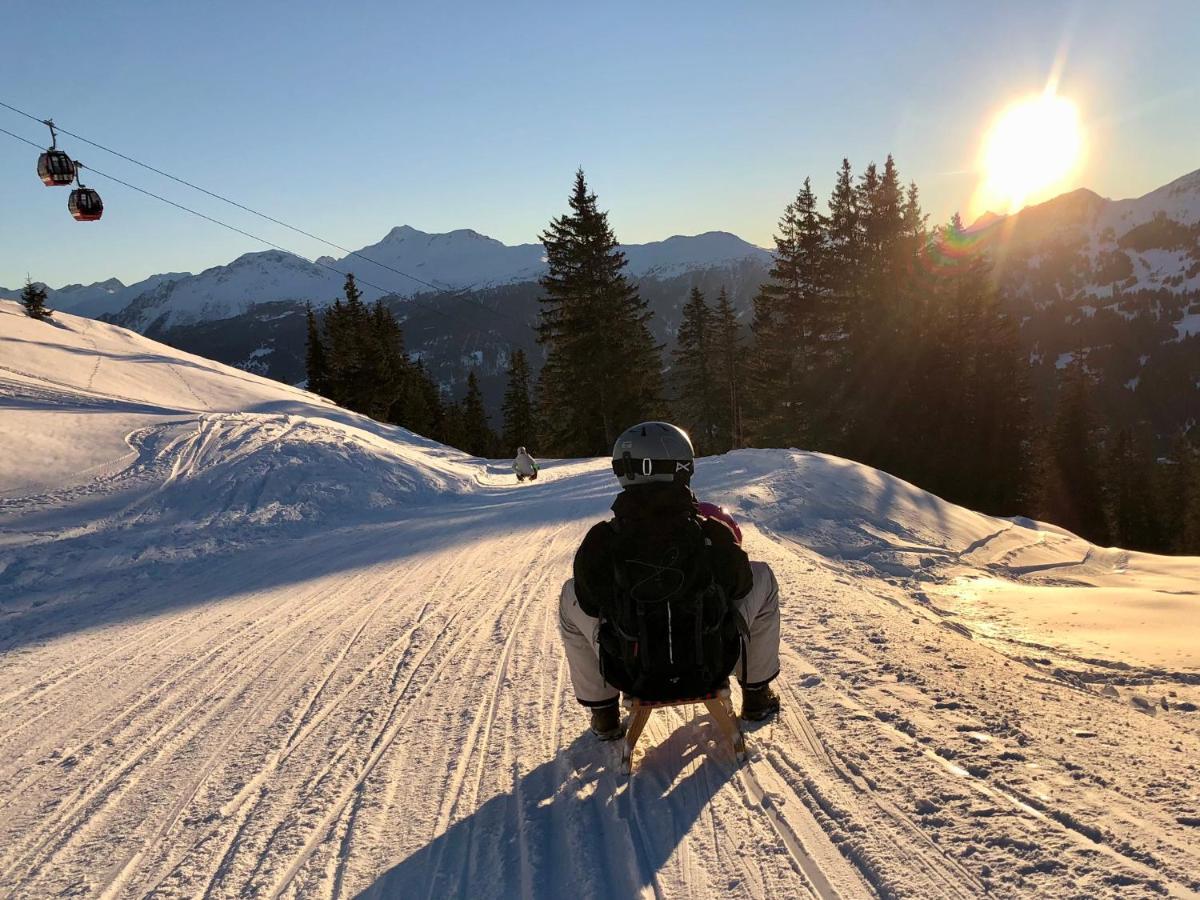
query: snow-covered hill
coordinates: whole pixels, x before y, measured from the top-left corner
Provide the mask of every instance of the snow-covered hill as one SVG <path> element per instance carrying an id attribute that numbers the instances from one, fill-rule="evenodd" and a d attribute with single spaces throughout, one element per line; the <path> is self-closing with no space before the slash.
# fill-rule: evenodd
<path id="1" fill-rule="evenodd" d="M 729 506 L 742 521 L 750 555 L 770 562 L 781 581 L 783 620 L 782 718 L 750 732 L 750 761 L 737 769 L 715 739 L 713 723 L 687 709 L 654 713 L 631 780 L 618 775 L 615 750 L 592 739 L 572 698 L 556 631 L 558 591 L 580 537 L 608 506 L 615 488 L 606 460 L 548 461 L 536 484 L 516 486 L 503 463 L 479 460 L 333 407 L 318 397 L 165 347 L 114 326 L 68 315 L 40 324 L 0 301 L 0 852 L 0 893 L 16 897 L 681 896 L 712 897 L 1187 897 L 1200 893 L 1200 594 L 1200 559 L 1167 559 L 1094 547 L 1049 525 L 989 518 L 949 504 L 874 469 L 805 451 L 741 451 L 699 461 L 696 490 Z"/>

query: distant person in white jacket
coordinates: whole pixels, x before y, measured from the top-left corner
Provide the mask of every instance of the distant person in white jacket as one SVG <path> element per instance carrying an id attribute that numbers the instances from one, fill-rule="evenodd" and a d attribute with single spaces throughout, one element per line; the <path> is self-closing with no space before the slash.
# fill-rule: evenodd
<path id="1" fill-rule="evenodd" d="M 538 476 L 538 467 L 536 462 L 527 451 L 524 446 L 518 448 L 516 456 L 514 460 L 513 468 L 520 483 L 527 479 L 536 480 Z"/>

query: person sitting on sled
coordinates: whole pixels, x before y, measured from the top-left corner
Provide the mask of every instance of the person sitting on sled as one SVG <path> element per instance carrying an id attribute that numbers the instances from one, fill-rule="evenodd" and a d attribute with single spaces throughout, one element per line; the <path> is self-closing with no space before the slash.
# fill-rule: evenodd
<path id="1" fill-rule="evenodd" d="M 667 700 L 701 696 L 723 689 L 734 671 L 743 689 L 742 719 L 757 721 L 777 713 L 780 700 L 769 684 L 779 673 L 780 616 L 777 580 L 766 562 L 750 562 L 726 516 L 705 515 L 689 486 L 695 463 L 692 443 L 684 430 L 665 422 L 644 422 L 620 435 L 613 449 L 613 469 L 623 489 L 612 504 L 614 518 L 592 526 L 575 555 L 572 578 L 564 584 L 560 598 L 560 631 L 577 700 L 591 711 L 591 728 L 602 741 L 621 737 L 619 693 L 645 700 Z"/>
<path id="2" fill-rule="evenodd" d="M 538 473 L 538 467 L 535 461 L 527 451 L 525 447 L 522 446 L 518 448 L 516 456 L 513 463 L 513 468 L 520 483 L 527 478 L 531 480 L 536 480 Z"/>

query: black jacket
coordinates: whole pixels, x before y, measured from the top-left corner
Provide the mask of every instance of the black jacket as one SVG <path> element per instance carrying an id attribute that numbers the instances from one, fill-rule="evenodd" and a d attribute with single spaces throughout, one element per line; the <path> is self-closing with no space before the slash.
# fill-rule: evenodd
<path id="1" fill-rule="evenodd" d="M 724 522 L 699 516 L 696 498 L 688 487 L 672 483 L 653 483 L 624 489 L 611 504 L 615 519 L 595 524 L 589 531 L 577 552 L 574 561 L 575 590 L 580 607 L 587 615 L 598 618 L 613 590 L 614 575 L 613 550 L 621 525 L 654 528 L 660 521 L 665 528 L 673 517 L 695 516 L 701 519 L 705 535 L 711 543 L 710 556 L 714 577 L 730 599 L 739 600 L 752 588 L 752 575 L 747 555 L 737 543 L 732 531 Z"/>

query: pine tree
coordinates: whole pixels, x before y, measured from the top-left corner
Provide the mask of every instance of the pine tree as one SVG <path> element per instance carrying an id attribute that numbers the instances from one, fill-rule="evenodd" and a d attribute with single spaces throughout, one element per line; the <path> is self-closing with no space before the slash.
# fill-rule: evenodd
<path id="1" fill-rule="evenodd" d="M 775 236 L 776 252 L 770 275 L 755 300 L 755 421 L 760 440 L 772 445 L 813 445 L 828 415 L 818 384 L 823 378 L 827 336 L 835 329 L 827 286 L 828 222 L 817 210 L 810 179 L 806 179 L 795 200 L 786 207 Z"/>
<path id="2" fill-rule="evenodd" d="M 40 321 L 46 321 L 51 318 L 52 312 L 46 305 L 48 293 L 45 287 L 41 285 L 36 285 L 27 277 L 26 283 L 21 294 L 21 300 L 28 316 Z"/>
<path id="3" fill-rule="evenodd" d="M 481 391 L 475 374 L 472 370 L 468 375 L 467 390 L 461 405 L 461 449 L 472 455 L 485 457 L 492 456 L 495 450 L 496 438 L 490 427 L 484 406 Z"/>
<path id="4" fill-rule="evenodd" d="M 1015 514 L 1026 494 L 1029 403 L 1024 361 L 1015 323 L 1000 301 L 993 280 L 990 260 L 955 215 L 936 238 L 949 248 L 934 280 L 926 286 L 934 316 L 928 316 L 928 307 L 914 307 L 909 314 L 915 324 L 907 336 L 916 349 L 916 366 L 909 379 L 915 393 L 907 402 L 911 424 L 903 443 L 917 452 L 904 459 L 914 476 L 921 474 L 923 485 L 955 501 L 994 514 Z M 922 447 L 921 435 L 930 443 L 928 448 Z"/>
<path id="5" fill-rule="evenodd" d="M 826 351 L 828 366 L 827 403 L 838 414 L 828 436 L 832 450 L 853 456 L 856 450 L 854 437 L 861 419 L 860 408 L 864 401 L 865 386 L 859 382 L 870 361 L 864 350 L 863 271 L 863 240 L 857 194 L 849 161 L 843 158 L 828 205 L 828 235 L 826 259 L 826 283 L 830 293 L 829 302 L 831 333 Z"/>
<path id="6" fill-rule="evenodd" d="M 346 406 L 352 401 L 347 377 L 348 361 L 354 351 L 354 339 L 346 313 L 346 305 L 339 296 L 326 310 L 323 320 L 324 333 L 322 342 L 326 352 L 327 368 L 325 395 L 338 405 Z"/>
<path id="7" fill-rule="evenodd" d="M 1067 368 L 1060 386 L 1056 415 L 1050 434 L 1040 487 L 1041 505 L 1039 516 L 1096 543 L 1108 544 L 1108 532 L 1100 483 L 1101 463 L 1099 456 L 1101 432 L 1092 407 L 1090 377 L 1079 359 Z"/>
<path id="8" fill-rule="evenodd" d="M 854 356 L 857 368 L 855 414 L 856 458 L 903 474 L 902 458 L 911 448 L 903 436 L 904 414 L 912 406 L 909 390 L 916 344 L 908 330 L 911 324 L 905 302 L 908 261 L 901 256 L 904 245 L 903 194 L 895 164 L 889 154 L 881 174 L 874 163 L 869 164 L 854 189 L 859 219 L 861 257 L 857 263 L 861 285 L 859 318 L 856 323 Z"/>
<path id="9" fill-rule="evenodd" d="M 329 373 L 326 352 L 314 311 L 310 304 L 306 304 L 306 352 L 305 361 L 307 384 L 307 389 L 315 394 L 326 395 L 328 388 Z"/>
<path id="10" fill-rule="evenodd" d="M 1120 429 L 1108 445 L 1103 473 L 1108 510 L 1110 534 L 1115 545 L 1127 549 L 1153 551 L 1162 546 L 1162 536 L 1159 532 L 1156 514 L 1157 497 L 1154 492 L 1158 485 L 1154 462 L 1145 443 L 1136 438 L 1131 428 Z"/>
<path id="11" fill-rule="evenodd" d="M 508 381 L 502 407 L 503 427 L 503 453 L 514 452 L 518 446 L 533 447 L 537 432 L 530 392 L 530 379 L 531 375 L 524 351 L 518 348 L 513 352 L 508 370 Z"/>
<path id="12" fill-rule="evenodd" d="M 577 171 L 568 213 L 554 219 L 540 237 L 546 251 L 548 273 L 540 280 L 544 291 L 538 341 L 548 349 L 542 375 L 541 410 L 550 450 L 560 455 L 590 455 L 608 453 L 619 431 L 640 420 L 652 417 L 661 405 L 661 357 L 648 326 L 651 312 L 622 272 L 626 262 L 604 213 L 598 209 L 596 195 L 589 191 L 582 170 Z"/>
<path id="13" fill-rule="evenodd" d="M 327 309 L 324 320 L 325 332 L 324 337 L 328 374 L 326 395 L 337 404 L 360 413 L 370 414 L 373 404 L 372 339 L 369 314 L 363 302 L 353 274 L 347 274 L 342 295 Z"/>
<path id="14" fill-rule="evenodd" d="M 1176 554 L 1200 555 L 1200 450 L 1186 432 L 1180 432 L 1172 442 L 1168 456 L 1161 465 L 1158 481 L 1157 520 L 1162 523 L 1161 547 Z"/>
<path id="15" fill-rule="evenodd" d="M 728 297 L 726 289 L 721 287 L 713 317 L 713 336 L 714 382 L 717 399 L 716 427 L 720 440 L 719 450 L 735 449 L 742 446 L 741 422 L 741 338 L 736 313 Z"/>
<path id="16" fill-rule="evenodd" d="M 397 424 L 406 424 L 404 403 L 410 374 L 408 361 L 405 352 L 403 330 L 391 310 L 380 299 L 375 302 L 366 325 L 366 333 L 368 382 L 363 388 L 368 398 L 367 407 L 368 414 L 377 419 Z"/>
<path id="17" fill-rule="evenodd" d="M 1022 512 L 1029 498 L 1031 418 L 1031 404 L 1027 361 L 1021 344 L 1016 319 L 1002 303 L 987 263 L 975 275 L 979 294 L 978 321 L 971 373 L 975 403 L 969 422 L 970 433 L 962 435 L 964 455 L 975 461 L 971 475 L 971 490 L 960 501 L 993 515 L 1014 515 Z"/>
<path id="18" fill-rule="evenodd" d="M 368 318 L 369 314 L 363 301 L 361 291 L 357 288 L 355 276 L 351 273 L 346 276 L 344 287 L 346 328 L 349 339 L 343 372 L 347 393 L 347 407 L 368 414 L 372 406 L 373 376 L 371 355 L 372 351 Z"/>
<path id="19" fill-rule="evenodd" d="M 1190 453 L 1185 464 L 1185 476 L 1187 487 L 1183 498 L 1184 502 L 1182 527 L 1177 542 L 1178 552 L 1189 555 L 1200 555 L 1200 454 L 1194 444 L 1188 443 Z"/>
<path id="20" fill-rule="evenodd" d="M 411 367 L 406 386 L 404 405 L 405 419 L 401 424 L 412 431 L 443 443 L 452 443 L 448 438 L 446 430 L 445 411 L 441 392 L 421 360 L 417 360 Z"/>
<path id="21" fill-rule="evenodd" d="M 451 399 L 447 399 L 443 404 L 443 419 L 442 432 L 439 439 L 442 443 L 466 451 L 467 442 L 464 414 L 462 404 Z"/>
<path id="22" fill-rule="evenodd" d="M 712 313 L 698 287 L 693 287 L 683 310 L 677 337 L 677 346 L 672 355 L 671 381 L 675 391 L 676 423 L 685 429 L 692 438 L 698 454 L 703 455 L 713 452 L 718 444 L 717 417 L 719 402 L 715 377 L 713 319 Z"/>

